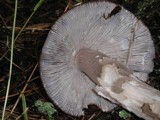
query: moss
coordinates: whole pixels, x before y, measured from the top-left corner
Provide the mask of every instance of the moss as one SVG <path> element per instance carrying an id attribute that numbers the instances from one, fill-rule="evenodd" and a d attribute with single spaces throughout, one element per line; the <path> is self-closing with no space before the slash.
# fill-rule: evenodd
<path id="1" fill-rule="evenodd" d="M 35 102 L 35 106 L 40 114 L 42 114 L 46 115 L 48 120 L 54 120 L 54 115 L 57 111 L 54 107 L 54 105 L 52 103 L 48 102 L 43 102 L 42 100 L 38 100 Z"/>

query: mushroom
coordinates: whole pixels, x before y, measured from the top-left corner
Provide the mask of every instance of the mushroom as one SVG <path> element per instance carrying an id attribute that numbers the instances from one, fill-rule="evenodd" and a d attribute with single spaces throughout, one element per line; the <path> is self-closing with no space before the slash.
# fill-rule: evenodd
<path id="1" fill-rule="evenodd" d="M 97 2 L 91 2 L 77 6 L 66 13 L 59 18 L 55 23 L 51 29 L 46 40 L 42 50 L 40 62 L 40 71 L 42 82 L 47 93 L 51 100 L 64 111 L 72 115 L 78 116 L 83 115 L 83 108 L 87 108 L 88 104 L 94 104 L 98 106 L 102 111 L 107 111 L 111 110 L 117 106 L 117 103 L 115 98 L 107 100 L 109 98 L 106 99 L 97 94 L 99 89 L 98 86 L 103 86 L 100 81 L 103 66 L 110 64 L 111 65 L 119 69 L 119 73 L 123 74 L 124 76 L 131 75 L 138 79 L 138 81 L 147 81 L 148 75 L 153 69 L 153 60 L 155 52 L 154 49 L 154 45 L 149 31 L 147 27 L 138 19 L 131 13 L 121 6 L 113 3 L 102 1 Z M 110 76 L 114 78 L 114 74 L 106 74 Z M 107 92 L 104 93 L 108 94 Z"/>

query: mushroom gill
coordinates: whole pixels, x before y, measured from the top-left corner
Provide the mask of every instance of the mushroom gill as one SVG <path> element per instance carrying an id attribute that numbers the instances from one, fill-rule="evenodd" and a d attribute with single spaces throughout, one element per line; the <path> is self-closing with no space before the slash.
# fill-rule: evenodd
<path id="1" fill-rule="evenodd" d="M 97 79 L 100 75 L 102 67 L 102 64 L 99 64 L 104 57 L 107 57 L 107 63 L 115 63 L 115 65 L 121 67 L 120 72 L 127 75 L 132 74 L 142 81 L 146 81 L 149 73 L 153 70 L 154 46 L 151 37 L 150 33 L 147 27 L 131 13 L 122 7 L 113 3 L 101 1 L 102 2 L 92 2 L 84 4 L 77 6 L 66 13 L 59 18 L 54 24 L 49 33 L 45 43 L 43 47 L 40 62 L 40 71 L 42 82 L 47 93 L 51 100 L 64 111 L 69 114 L 79 116 L 83 114 L 83 108 L 87 108 L 88 104 L 95 104 L 104 111 L 108 111 L 113 109 L 116 105 L 96 94 L 93 90 L 99 82 Z M 115 12 L 116 8 L 118 10 Z"/>

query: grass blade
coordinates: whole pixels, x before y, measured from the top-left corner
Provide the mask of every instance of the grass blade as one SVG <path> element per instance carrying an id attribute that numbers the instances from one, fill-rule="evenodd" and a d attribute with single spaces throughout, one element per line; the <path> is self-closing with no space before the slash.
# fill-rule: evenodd
<path id="1" fill-rule="evenodd" d="M 27 20 L 24 24 L 21 29 L 17 35 L 14 40 L 14 43 L 16 41 L 22 32 L 25 28 L 28 23 L 36 11 L 37 11 L 44 1 L 45 0 L 39 0 L 39 1 L 35 6 L 32 13 L 31 14 Z M 0 59 L 1 61 L 5 55 L 9 52 L 9 48 Z"/>
<path id="2" fill-rule="evenodd" d="M 44 1 L 45 0 L 39 0 L 39 1 L 36 5 L 33 10 L 34 12 L 38 10 L 38 9 L 42 4 Z"/>
<path id="3" fill-rule="evenodd" d="M 2 120 L 6 119 L 5 118 L 5 113 L 8 99 L 9 91 L 11 80 L 12 73 L 13 59 L 13 54 L 14 42 L 15 30 L 16 20 L 17 12 L 18 0 L 15 0 L 15 5 L 14 14 L 13 27 L 12 32 L 11 47 L 10 62 L 10 64 L 9 75 L 7 88 L 5 100 L 3 109 Z"/>
<path id="4" fill-rule="evenodd" d="M 23 114 L 24 112 L 23 116 L 24 120 L 28 120 L 27 111 L 26 112 L 27 107 L 25 95 L 23 93 L 22 95 L 22 104 Z"/>

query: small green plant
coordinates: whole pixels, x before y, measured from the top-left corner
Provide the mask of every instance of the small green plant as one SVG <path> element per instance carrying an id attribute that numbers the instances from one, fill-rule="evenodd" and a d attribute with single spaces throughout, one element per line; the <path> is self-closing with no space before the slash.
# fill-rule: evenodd
<path id="1" fill-rule="evenodd" d="M 53 104 L 49 102 L 43 102 L 42 100 L 38 100 L 35 102 L 35 106 L 40 114 L 42 114 L 46 115 L 48 120 L 54 120 L 54 114 L 57 113 L 57 110 L 55 109 Z"/>
<path id="2" fill-rule="evenodd" d="M 119 117 L 125 119 L 132 117 L 131 116 L 131 114 L 124 110 L 121 110 L 119 113 Z"/>

